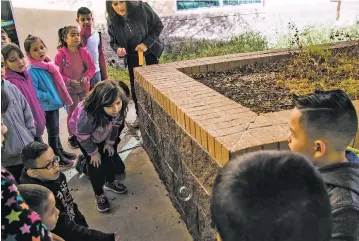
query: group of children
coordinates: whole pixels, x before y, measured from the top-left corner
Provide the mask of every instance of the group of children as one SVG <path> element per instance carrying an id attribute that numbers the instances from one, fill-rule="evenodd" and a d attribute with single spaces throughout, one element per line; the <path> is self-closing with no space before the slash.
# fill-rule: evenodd
<path id="1" fill-rule="evenodd" d="M 359 241 L 359 157 L 353 152 L 346 149 L 355 137 L 358 130 L 358 117 L 352 102 L 342 90 L 332 90 L 330 91 L 317 91 L 313 94 L 295 99 L 295 107 L 290 117 L 290 133 L 288 137 L 288 141 L 291 152 L 270 151 L 253 153 L 242 156 L 232 161 L 221 170 L 216 179 L 214 184 L 211 208 L 212 218 L 222 241 L 252 241 L 256 240 L 283 241 Z"/>
<path id="2" fill-rule="evenodd" d="M 2 138 L 2 165 L 8 170 L 2 169 L 2 239 L 25 240 L 119 240 L 119 235 L 115 233 L 105 233 L 89 228 L 85 218 L 72 198 L 65 175 L 60 171 L 60 166 L 72 166 L 76 155 L 63 150 L 59 136 L 59 109 L 68 105 L 68 118 L 69 145 L 80 148 L 87 163 L 86 170 L 93 188 L 98 210 L 102 212 L 109 211 L 111 207 L 104 190 L 122 194 L 128 189 L 115 178 L 114 163 L 122 163 L 121 173 L 125 168 L 116 150 L 127 112 L 128 90 L 115 81 L 100 81 L 107 78 L 100 34 L 91 27 L 93 19 L 89 8 L 79 8 L 77 18 L 81 30 L 74 26 L 68 26 L 59 30 L 59 49 L 54 62 L 46 55 L 46 46 L 40 37 L 29 35 L 24 42 L 25 56 L 17 45 L 7 43 L 2 48 L 1 130 Z M 212 193 L 211 210 L 212 218 L 222 241 L 251 241 L 258 240 L 293 241 L 324 241 L 335 240 L 358 241 L 359 235 L 359 156 L 345 149 L 358 132 L 358 118 L 353 104 L 342 90 L 318 92 L 295 100 L 295 107 L 290 118 L 290 134 L 288 141 L 291 152 L 258 152 L 242 156 L 226 165 L 217 176 Z M 41 140 L 46 125 L 48 133 L 48 145 Z M 17 186 L 9 170 L 21 185 Z M 28 66 L 25 61 L 26 54 Z"/>
<path id="3" fill-rule="evenodd" d="M 46 230 L 52 231 L 61 240 L 118 240 L 118 235 L 105 233 L 89 228 L 85 219 L 74 202 L 68 187 L 65 175 L 60 172 L 60 166 L 71 167 L 76 159 L 76 154 L 64 151 L 59 135 L 59 110 L 66 105 L 68 111 L 67 122 L 69 137 L 68 144 L 74 148 L 80 148 L 87 163 L 86 169 L 94 191 L 99 212 L 110 211 L 110 204 L 103 189 L 122 194 L 127 192 L 127 188 L 115 178 L 114 164 L 120 165 L 120 173 L 125 171 L 125 167 L 117 152 L 117 146 L 120 140 L 119 136 L 124 126 L 128 102 L 128 88 L 121 82 L 107 80 L 105 62 L 100 33 L 92 28 L 93 19 L 90 9 L 82 7 L 78 10 L 77 21 L 81 27 L 67 26 L 59 30 L 59 47 L 54 62 L 48 57 L 46 45 L 40 37 L 29 35 L 24 42 L 25 55 L 17 45 L 5 42 L 1 50 L 2 55 L 1 72 L 2 90 L 1 88 L 2 134 L 5 138 L 2 148 L 2 166 L 6 168 L 1 174 L 8 177 L 7 170 L 13 175 L 27 204 L 39 214 Z M 9 211 L 8 216 L 25 208 L 25 205 L 15 206 L 19 203 L 2 203 L 3 208 Z M 2 219 L 11 228 L 6 232 L 2 232 L 2 240 L 10 237 L 12 231 L 18 232 L 12 229 L 11 220 L 2 215 Z M 44 143 L 42 137 L 46 125 L 48 135 L 48 144 Z M 30 220 L 25 215 L 24 220 Z"/>

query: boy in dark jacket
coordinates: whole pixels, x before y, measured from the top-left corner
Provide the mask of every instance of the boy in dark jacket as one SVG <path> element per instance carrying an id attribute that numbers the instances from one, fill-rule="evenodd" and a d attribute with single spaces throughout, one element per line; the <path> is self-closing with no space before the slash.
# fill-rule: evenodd
<path id="1" fill-rule="evenodd" d="M 330 91 L 317 91 L 313 94 L 295 99 L 295 108 L 292 113 L 290 119 L 290 129 L 289 146 L 292 151 L 301 153 L 309 157 L 318 168 L 327 186 L 327 190 L 329 194 L 332 208 L 333 228 L 331 241 L 359 241 L 359 157 L 354 153 L 346 150 L 346 148 L 356 135 L 358 128 L 358 118 L 354 107 L 348 96 L 342 90 L 334 90 Z"/>
<path id="2" fill-rule="evenodd" d="M 24 164 L 23 172 L 20 180 L 22 184 L 35 184 L 43 186 L 51 190 L 55 196 L 56 202 L 56 206 L 60 212 L 59 219 L 56 228 L 52 231 L 67 241 L 73 241 L 84 240 L 89 241 L 106 240 L 111 241 L 115 240 L 115 234 L 109 234 L 88 228 L 88 226 L 84 216 L 80 212 L 76 203 L 74 203 L 72 196 L 68 188 L 67 181 L 65 175 L 59 171 L 59 157 L 55 156 L 53 150 L 47 144 L 36 142 L 32 142 L 23 148 L 21 154 L 21 158 Z"/>

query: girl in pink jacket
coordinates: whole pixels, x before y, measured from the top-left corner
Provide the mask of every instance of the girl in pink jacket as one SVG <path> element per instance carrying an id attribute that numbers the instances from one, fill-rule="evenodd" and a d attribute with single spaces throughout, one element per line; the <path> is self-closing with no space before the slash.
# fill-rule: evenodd
<path id="1" fill-rule="evenodd" d="M 67 26 L 58 30 L 59 40 L 58 52 L 55 58 L 55 63 L 59 68 L 62 76 L 73 102 L 73 104 L 69 106 L 68 111 L 67 124 L 76 106 L 84 99 L 84 98 L 89 91 L 90 85 L 90 81 L 93 77 L 96 69 L 93 60 L 85 48 L 81 47 L 80 31 L 76 26 Z M 68 127 L 69 134 L 68 143 L 72 148 L 79 148 L 75 137 Z"/>

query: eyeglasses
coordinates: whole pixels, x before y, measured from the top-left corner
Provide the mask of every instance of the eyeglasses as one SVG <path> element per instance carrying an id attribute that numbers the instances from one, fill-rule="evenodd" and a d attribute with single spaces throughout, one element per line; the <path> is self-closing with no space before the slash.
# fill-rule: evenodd
<path id="1" fill-rule="evenodd" d="M 48 163 L 45 167 L 37 168 L 30 168 L 33 169 L 37 169 L 35 170 L 44 169 L 50 170 L 56 165 L 54 164 L 58 164 L 60 160 L 60 157 L 56 156 L 55 156 L 52 162 Z"/>

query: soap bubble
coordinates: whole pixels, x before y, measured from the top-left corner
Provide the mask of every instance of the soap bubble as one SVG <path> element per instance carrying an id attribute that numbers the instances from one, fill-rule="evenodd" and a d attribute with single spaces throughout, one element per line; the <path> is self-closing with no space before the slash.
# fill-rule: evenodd
<path id="1" fill-rule="evenodd" d="M 193 194 L 192 195 L 192 190 L 190 190 L 190 188 L 183 186 L 182 186 L 178 189 L 178 193 L 177 195 L 179 199 L 186 202 L 190 200 L 192 198 Z"/>

